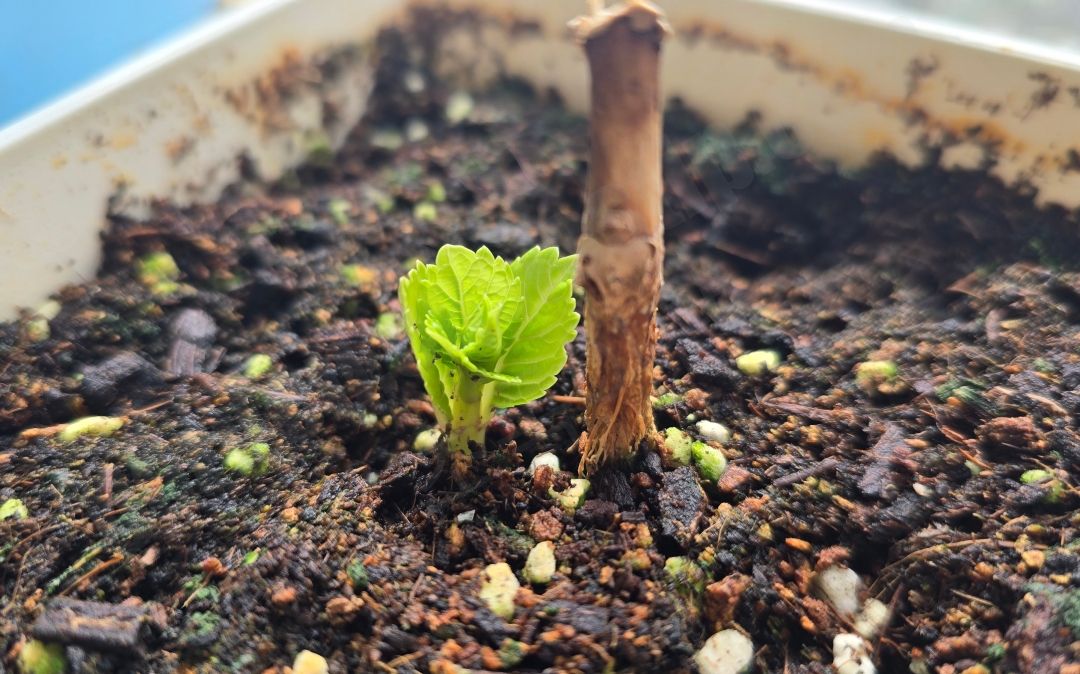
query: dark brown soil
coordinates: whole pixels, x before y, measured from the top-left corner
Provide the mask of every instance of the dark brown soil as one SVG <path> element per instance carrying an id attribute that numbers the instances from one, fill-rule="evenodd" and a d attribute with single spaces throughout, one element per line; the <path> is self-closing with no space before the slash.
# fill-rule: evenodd
<path id="1" fill-rule="evenodd" d="M 485 245 L 510 258 L 536 244 L 572 251 L 581 214 L 587 153 L 584 121 L 512 81 L 479 98 L 465 122 L 451 127 L 442 114 L 451 89 L 431 81 L 418 95 L 406 92 L 400 36 L 388 35 L 375 106 L 338 157 L 317 153 L 312 162 L 276 185 L 244 184 L 215 206 L 180 209 L 162 203 L 148 222 L 115 221 L 104 243 L 106 261 L 98 278 L 60 292 L 61 309 L 41 339 L 39 319 L 0 324 L 0 502 L 20 498 L 30 515 L 0 520 L 0 673 L 32 633 L 66 644 L 72 672 L 282 672 L 303 648 L 325 655 L 332 671 L 689 671 L 693 654 L 717 628 L 736 626 L 754 639 L 759 672 L 830 672 L 832 637 L 851 625 L 811 591 L 814 573 L 836 562 L 851 566 L 894 616 L 874 647 L 880 672 L 906 672 L 913 658 L 929 672 L 1080 672 L 1080 563 L 1076 540 L 1080 446 L 1073 416 L 1080 411 L 1080 274 L 1068 270 L 1080 247 L 1076 219 L 980 173 L 905 169 L 885 158 L 854 176 L 800 152 L 789 135 L 759 135 L 751 119 L 736 134 L 716 135 L 675 104 L 667 118 L 668 254 L 656 375 L 658 426 L 696 430 L 696 420 L 721 421 L 734 435 L 723 447 L 730 464 L 718 488 L 687 469 L 668 471 L 646 450 L 628 471 L 596 475 L 586 508 L 565 514 L 523 472 L 538 451 L 552 451 L 573 471 L 582 421 L 583 343 L 570 344 L 570 363 L 547 398 L 497 416 L 471 482 L 451 484 L 444 457 L 412 452 L 415 435 L 435 423 L 406 340 L 393 326 L 396 282 L 414 257 L 430 261 L 441 244 Z M 497 617 L 477 597 L 483 566 L 505 560 L 519 573 L 534 539 L 554 536 L 559 570 L 551 585 L 520 590 L 512 623 Z M 156 294 L 138 275 L 137 260 L 167 250 L 182 271 L 178 286 Z M 59 426 L 88 413 L 124 418 L 113 436 L 61 442 Z M 432 136 L 391 150 L 372 146 L 373 132 L 423 118 Z M 783 365 L 765 376 L 747 377 L 734 367 L 737 355 L 755 349 L 779 350 Z M 107 618 L 93 634 L 46 611 L 62 596 L 96 603 L 66 605 Z M 664 561 L 680 554 L 700 565 L 708 590 L 667 576 Z M 248 475 L 224 467 L 228 452 L 265 442 Z M 895 362 L 895 380 L 859 381 L 859 363 Z M 271 373 L 249 379 L 244 365 L 253 353 L 271 356 Z M 510 639 L 524 657 L 509 665 Z"/>

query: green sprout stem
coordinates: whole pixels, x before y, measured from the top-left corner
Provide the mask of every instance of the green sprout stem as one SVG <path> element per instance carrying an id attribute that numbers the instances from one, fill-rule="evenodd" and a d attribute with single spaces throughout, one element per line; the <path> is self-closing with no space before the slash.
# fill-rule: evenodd
<path id="1" fill-rule="evenodd" d="M 447 422 L 448 431 L 447 436 L 448 447 L 451 452 L 459 452 L 466 456 L 472 456 L 470 442 L 483 446 L 487 426 L 494 414 L 490 404 L 495 382 L 481 383 L 467 373 L 456 367 L 454 376 L 459 380 L 451 401 L 452 418 Z M 485 397 L 489 401 L 485 404 Z"/>

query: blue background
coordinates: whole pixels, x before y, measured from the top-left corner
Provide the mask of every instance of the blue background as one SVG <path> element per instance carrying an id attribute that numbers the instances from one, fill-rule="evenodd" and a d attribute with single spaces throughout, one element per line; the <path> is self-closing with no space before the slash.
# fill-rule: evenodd
<path id="1" fill-rule="evenodd" d="M 0 127 L 55 98 L 105 70 L 188 27 L 214 12 L 220 0 L 0 0 Z M 931 16 L 950 22 L 1043 42 L 1068 49 L 1080 50 L 1080 3 L 1076 0 L 831 0 L 836 4 L 861 6 L 891 12 Z"/>
<path id="2" fill-rule="evenodd" d="M 0 0 L 0 126 L 59 96 L 128 57 L 154 45 L 212 13 L 217 5 L 217 0 Z"/>

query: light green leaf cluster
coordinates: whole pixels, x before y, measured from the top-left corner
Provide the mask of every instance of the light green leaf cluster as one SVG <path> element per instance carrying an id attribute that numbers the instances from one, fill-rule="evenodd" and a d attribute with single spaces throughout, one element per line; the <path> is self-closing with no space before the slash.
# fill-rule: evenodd
<path id="1" fill-rule="evenodd" d="M 0 521 L 11 518 L 18 520 L 24 519 L 29 516 L 29 510 L 24 504 L 22 500 L 13 498 L 5 500 L 0 506 Z"/>
<path id="2" fill-rule="evenodd" d="M 557 249 L 532 249 L 510 264 L 493 254 L 485 247 L 475 252 L 460 246 L 442 246 L 433 265 L 419 263 L 400 283 L 399 294 L 408 333 L 421 374 L 441 422 L 447 427 L 450 449 L 468 452 L 468 440 L 481 441 L 493 409 L 510 407 L 538 399 L 553 383 L 566 361 L 565 344 L 574 338 L 578 322 L 571 282 L 577 256 L 559 257 Z"/>
<path id="3" fill-rule="evenodd" d="M 61 644 L 51 643 L 47 644 L 35 639 L 24 644 L 19 654 L 17 661 L 19 671 L 25 674 L 63 674 L 67 669 L 67 662 L 64 649 Z"/>

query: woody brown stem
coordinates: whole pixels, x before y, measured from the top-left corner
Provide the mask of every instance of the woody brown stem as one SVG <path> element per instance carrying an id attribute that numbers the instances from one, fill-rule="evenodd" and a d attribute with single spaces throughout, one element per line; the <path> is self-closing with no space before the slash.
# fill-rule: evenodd
<path id="1" fill-rule="evenodd" d="M 578 247 L 580 259 L 576 280 L 586 291 L 584 311 L 587 347 L 587 380 L 586 417 L 589 433 L 579 470 L 585 475 L 601 466 L 632 457 L 643 439 L 652 437 L 654 430 L 651 402 L 653 362 L 657 335 L 655 315 L 661 285 L 663 253 L 661 141 L 662 121 L 659 69 L 660 42 L 666 30 L 660 10 L 641 0 L 629 0 L 606 10 L 598 10 L 572 24 L 584 46 L 591 72 L 590 157 L 587 200 Z"/>

